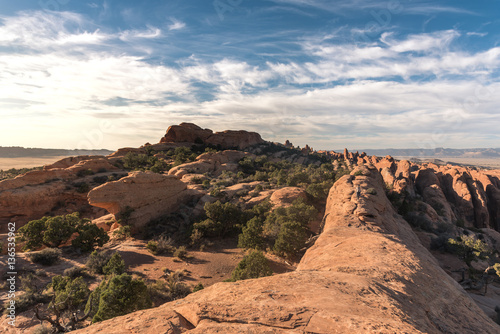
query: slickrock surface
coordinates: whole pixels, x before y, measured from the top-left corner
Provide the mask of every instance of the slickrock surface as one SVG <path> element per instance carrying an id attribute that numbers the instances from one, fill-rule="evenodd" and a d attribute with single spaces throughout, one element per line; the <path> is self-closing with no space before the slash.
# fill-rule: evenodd
<path id="1" fill-rule="evenodd" d="M 138 312 L 106 321 L 75 332 L 80 333 L 246 333 L 462 333 L 499 333 L 500 327 L 487 317 L 454 280 L 441 269 L 431 255 L 420 243 L 406 222 L 395 213 L 384 194 L 383 179 L 378 171 L 365 169 L 362 176 L 344 176 L 331 188 L 326 209 L 324 230 L 314 246 L 307 251 L 295 272 L 264 278 L 230 283 L 219 283 L 193 294 L 182 300 L 167 303 L 157 308 Z M 357 196 L 355 189 L 358 184 L 361 188 L 361 197 Z M 368 188 L 373 188 L 379 195 L 374 195 Z"/>
<path id="2" fill-rule="evenodd" d="M 133 172 L 128 176 L 116 181 L 107 183 L 95 188 L 88 193 L 88 200 L 91 205 L 106 209 L 110 213 L 114 215 L 116 219 L 120 219 L 119 214 L 127 210 L 127 206 L 131 209 L 130 216 L 127 221 L 136 228 L 140 228 L 146 224 L 151 220 L 172 212 L 176 210 L 180 204 L 189 200 L 196 195 L 196 191 L 188 190 L 186 184 L 174 176 L 158 174 L 150 172 Z"/>

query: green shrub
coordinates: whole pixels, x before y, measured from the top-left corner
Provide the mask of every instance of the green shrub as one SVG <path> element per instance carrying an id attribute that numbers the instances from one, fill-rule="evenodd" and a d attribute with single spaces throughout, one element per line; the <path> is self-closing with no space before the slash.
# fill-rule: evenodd
<path id="1" fill-rule="evenodd" d="M 173 255 L 178 258 L 181 259 L 182 259 L 186 258 L 187 254 L 187 251 L 185 246 L 180 246 L 174 251 Z"/>
<path id="2" fill-rule="evenodd" d="M 66 276 L 73 279 L 79 277 L 83 276 L 85 275 L 84 270 L 84 268 L 75 266 L 74 267 L 68 268 L 63 271 L 63 276 Z"/>
<path id="3" fill-rule="evenodd" d="M 377 192 L 375 188 L 368 188 L 366 191 L 367 194 L 373 195 L 377 195 Z"/>
<path id="4" fill-rule="evenodd" d="M 306 191 L 307 193 L 317 201 L 325 201 L 327 198 L 330 190 L 333 185 L 333 181 L 331 180 L 327 180 L 320 183 L 314 183 L 307 186 Z"/>
<path id="5" fill-rule="evenodd" d="M 317 210 L 312 206 L 307 204 L 301 199 L 293 201 L 292 205 L 287 208 L 280 207 L 276 209 L 268 215 L 264 223 L 264 236 L 272 240 L 276 240 L 280 231 L 282 225 L 286 222 L 299 222 L 303 227 L 307 227 L 310 222 L 317 216 Z"/>
<path id="6" fill-rule="evenodd" d="M 20 241 L 27 241 L 22 250 L 36 250 L 44 245 L 48 247 L 56 247 L 68 241 L 75 232 L 79 234 L 72 242 L 72 246 L 86 252 L 92 250 L 96 245 L 101 246 L 110 239 L 105 232 L 87 219 L 80 218 L 79 213 L 75 213 L 62 216 L 48 217 L 44 217 L 38 220 L 31 221 L 27 224 L 19 229 L 19 235 Z"/>
<path id="7" fill-rule="evenodd" d="M 131 226 L 127 225 L 120 227 L 114 231 L 113 230 L 113 235 L 116 239 L 121 240 L 131 237 Z"/>
<path id="8" fill-rule="evenodd" d="M 166 286 L 169 296 L 169 300 L 174 300 L 186 297 L 187 295 L 191 293 L 191 289 L 188 286 L 181 282 L 181 280 L 184 275 L 182 271 L 178 270 L 174 272 L 171 272 L 168 276 L 166 280 Z"/>
<path id="9" fill-rule="evenodd" d="M 158 242 L 153 240 L 150 240 L 146 245 L 146 247 L 151 253 L 155 255 L 158 254 Z"/>
<path id="10" fill-rule="evenodd" d="M 300 250 L 304 247 L 307 239 L 307 232 L 305 228 L 301 223 L 292 221 L 287 221 L 281 225 L 281 227 L 273 249 L 276 254 L 290 258 L 296 256 Z"/>
<path id="11" fill-rule="evenodd" d="M 80 177 L 88 176 L 93 175 L 95 174 L 92 169 L 87 169 L 85 170 L 81 170 L 77 172 L 77 176 Z"/>
<path id="12" fill-rule="evenodd" d="M 198 284 L 194 286 L 192 291 L 193 293 L 204 289 L 204 287 L 202 283 L 198 283 Z"/>
<path id="13" fill-rule="evenodd" d="M 28 256 L 32 262 L 46 266 L 50 266 L 54 264 L 59 260 L 61 256 L 61 252 L 59 249 L 51 248 L 46 248 L 41 251 L 32 253 L 31 252 Z"/>
<path id="14" fill-rule="evenodd" d="M 172 253 L 175 251 L 174 242 L 172 238 L 164 236 L 162 236 L 157 239 L 157 254 L 165 254 Z"/>
<path id="15" fill-rule="evenodd" d="M 263 248 L 264 244 L 264 239 L 262 235 L 263 229 L 262 225 L 263 225 L 262 221 L 257 217 L 255 217 L 248 221 L 246 226 L 242 228 L 242 232 L 239 236 L 238 241 L 238 247 L 243 248 L 259 249 Z"/>
<path id="16" fill-rule="evenodd" d="M 113 254 L 109 251 L 100 251 L 94 250 L 90 255 L 86 263 L 86 266 L 88 270 L 94 273 L 99 274 L 104 274 L 103 269 L 104 267 L 108 262 L 112 255 Z"/>
<path id="17" fill-rule="evenodd" d="M 125 272 L 125 265 L 124 261 L 121 256 L 118 252 L 115 252 L 111 257 L 104 267 L 102 268 L 102 272 L 106 275 L 112 275 L 110 274 L 120 275 Z"/>
<path id="18" fill-rule="evenodd" d="M 241 228 L 241 224 L 243 224 L 245 219 L 243 212 L 235 205 L 229 202 L 224 204 L 219 201 L 212 203 L 206 203 L 204 208 L 207 219 L 194 224 L 193 228 L 193 232 L 197 230 L 200 232 L 203 237 L 223 237 L 235 233 Z"/>
<path id="19" fill-rule="evenodd" d="M 52 278 L 52 282 L 49 286 L 54 290 L 54 299 L 48 307 L 53 309 L 56 314 L 68 311 L 71 313 L 75 312 L 79 309 L 81 305 L 86 303 L 90 292 L 85 282 L 81 276 L 74 279 L 58 275 Z"/>
<path id="20" fill-rule="evenodd" d="M 91 300 L 96 307 L 92 322 L 97 322 L 109 319 L 136 311 L 148 308 L 152 306 L 152 304 L 146 283 L 139 279 L 134 279 L 129 275 L 125 273 L 124 274 L 113 276 L 107 281 L 103 281 L 99 287 L 92 293 L 92 297 L 87 303 L 87 312 L 91 306 Z"/>
<path id="21" fill-rule="evenodd" d="M 494 270 L 495 270 L 498 277 L 500 277 L 500 263 L 495 263 L 493 266 Z"/>
<path id="22" fill-rule="evenodd" d="M 245 256 L 239 263 L 232 273 L 230 281 L 235 281 L 261 277 L 273 275 L 271 269 L 270 269 L 268 261 L 261 251 L 254 250 L 250 254 Z"/>
<path id="23" fill-rule="evenodd" d="M 75 188 L 76 187 L 78 193 L 85 193 L 89 192 L 91 188 L 90 185 L 85 182 L 79 182 L 74 184 Z"/>
<path id="24" fill-rule="evenodd" d="M 77 232 L 78 234 L 75 239 L 73 239 L 71 243 L 73 247 L 82 251 L 86 253 L 93 251 L 97 246 L 102 247 L 105 243 L 109 241 L 109 237 L 107 233 L 101 228 L 94 224 L 88 221 L 82 221 L 77 228 Z"/>
<path id="25" fill-rule="evenodd" d="M 448 239 L 448 251 L 456 254 L 463 258 L 467 265 L 471 266 L 471 261 L 478 259 L 482 259 L 483 260 L 489 258 L 493 252 L 487 244 L 481 240 L 477 239 L 472 236 L 463 235 L 454 239 Z"/>

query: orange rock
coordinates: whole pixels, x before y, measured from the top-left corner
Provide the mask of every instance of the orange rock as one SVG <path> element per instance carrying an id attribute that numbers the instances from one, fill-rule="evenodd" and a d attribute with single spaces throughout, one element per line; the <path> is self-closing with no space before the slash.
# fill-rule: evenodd
<path id="1" fill-rule="evenodd" d="M 270 198 L 271 203 L 276 207 L 287 207 L 291 205 L 294 201 L 300 198 L 305 199 L 307 198 L 307 194 L 303 189 L 296 187 L 284 187 L 273 192 Z"/>
<path id="2" fill-rule="evenodd" d="M 174 125 L 169 127 L 164 137 L 160 141 L 160 143 L 179 142 L 185 142 L 194 143 L 198 141 L 205 142 L 206 139 L 213 134 L 212 130 L 208 129 L 203 129 L 195 124 L 189 123 L 182 123 L 179 125 Z"/>
<path id="3" fill-rule="evenodd" d="M 461 333 L 465 334 L 498 333 L 498 325 L 488 318 L 459 285 L 440 268 L 433 257 L 420 243 L 408 224 L 397 215 L 384 195 L 383 180 L 377 170 L 370 170 L 354 179 L 352 175 L 342 177 L 331 189 L 326 209 L 324 230 L 313 247 L 308 250 L 295 271 L 279 275 L 230 283 L 219 283 L 184 298 L 153 309 L 144 310 L 98 323 L 73 333 L 105 333 L 109 334 L 128 333 L 301 333 Z M 381 196 L 366 195 L 358 199 L 354 192 L 358 184 L 364 193 L 370 188 L 375 189 Z M 346 211 L 347 203 L 355 208 Z"/>
<path id="4" fill-rule="evenodd" d="M 107 183 L 95 188 L 89 192 L 88 197 L 89 204 L 95 206 L 106 209 L 110 213 L 114 215 L 117 220 L 121 218 L 120 215 L 130 207 L 129 217 L 127 222 L 137 228 L 144 226 L 151 220 L 175 211 L 181 203 L 185 203 L 198 193 L 187 189 L 187 185 L 174 176 L 165 175 L 148 172 L 133 172 L 128 176 L 117 181 Z"/>

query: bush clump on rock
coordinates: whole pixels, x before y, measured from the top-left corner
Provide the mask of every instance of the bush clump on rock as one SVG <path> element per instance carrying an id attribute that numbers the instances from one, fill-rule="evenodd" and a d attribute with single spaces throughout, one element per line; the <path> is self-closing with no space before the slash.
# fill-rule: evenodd
<path id="1" fill-rule="evenodd" d="M 53 248 L 46 248 L 41 251 L 32 253 L 31 252 L 28 256 L 32 262 L 46 266 L 50 266 L 54 264 L 59 260 L 61 256 L 61 252 L 59 249 Z"/>
<path id="2" fill-rule="evenodd" d="M 273 275 L 269 265 L 268 261 L 264 255 L 261 251 L 254 250 L 249 254 L 244 257 L 237 266 L 232 273 L 230 281 L 235 281 L 261 277 Z"/>

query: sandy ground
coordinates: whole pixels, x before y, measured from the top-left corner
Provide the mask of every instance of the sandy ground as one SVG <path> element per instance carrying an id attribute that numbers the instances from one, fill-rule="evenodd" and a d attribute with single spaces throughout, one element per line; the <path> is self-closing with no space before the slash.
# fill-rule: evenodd
<path id="1" fill-rule="evenodd" d="M 16 158 L 8 158 L 0 157 L 0 170 L 7 170 L 13 168 L 29 168 L 38 167 L 55 162 L 68 156 L 47 156 L 45 157 L 40 157 L 32 158 L 28 157 Z"/>

